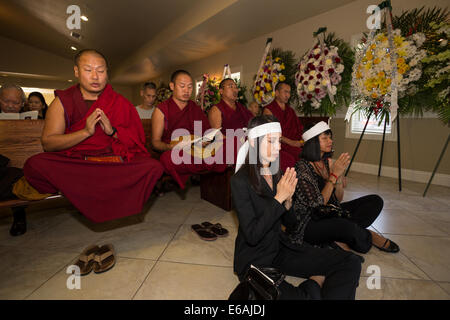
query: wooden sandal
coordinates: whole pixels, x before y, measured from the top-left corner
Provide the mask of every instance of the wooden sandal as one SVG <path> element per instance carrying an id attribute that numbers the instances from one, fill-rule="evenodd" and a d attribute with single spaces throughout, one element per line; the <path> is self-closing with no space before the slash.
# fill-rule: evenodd
<path id="1" fill-rule="evenodd" d="M 96 253 L 94 259 L 94 264 L 93 268 L 95 273 L 102 273 L 107 271 L 112 268 L 115 264 L 116 260 L 115 255 L 114 248 L 111 244 L 107 244 L 102 246 L 101 246 Z"/>
<path id="2" fill-rule="evenodd" d="M 223 228 L 221 224 L 219 223 L 213 224 L 209 222 L 206 221 L 206 222 L 201 223 L 201 225 L 215 234 L 216 236 L 221 237 L 226 237 L 229 233 L 227 229 Z"/>
<path id="3" fill-rule="evenodd" d="M 89 247 L 85 248 L 81 254 L 80 255 L 77 262 L 74 264 L 79 267 L 80 271 L 80 275 L 83 276 L 88 274 L 93 270 L 94 264 L 94 258 L 96 253 L 99 249 L 100 248 L 96 245 L 90 245 Z"/>

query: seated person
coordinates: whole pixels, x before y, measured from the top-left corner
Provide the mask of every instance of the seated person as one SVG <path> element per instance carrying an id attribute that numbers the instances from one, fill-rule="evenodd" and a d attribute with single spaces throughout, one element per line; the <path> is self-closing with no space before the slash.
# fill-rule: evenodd
<path id="1" fill-rule="evenodd" d="M 146 82 L 140 92 L 140 94 L 142 98 L 142 104 L 137 106 L 136 107 L 136 111 L 137 109 L 140 118 L 143 119 L 151 119 L 155 108 L 154 103 L 155 105 L 156 97 L 157 97 L 156 92 L 156 85 L 152 82 Z"/>
<path id="2" fill-rule="evenodd" d="M 210 171 L 218 172 L 222 172 L 226 169 L 226 165 L 219 155 L 211 161 L 201 155 L 201 158 L 194 159 L 194 156 L 189 151 L 190 147 L 184 149 L 189 143 L 190 138 L 186 141 L 179 142 L 178 137 L 189 135 L 202 136 L 210 127 L 208 119 L 200 107 L 190 99 L 193 91 L 193 82 L 190 74 L 186 71 L 182 70 L 178 70 L 171 75 L 170 88 L 173 92 L 172 97 L 159 104 L 154 111 L 152 118 L 152 140 L 153 148 L 163 153 L 159 159 L 168 174 L 171 175 L 181 188 L 185 189 L 185 184 L 191 175 L 203 173 Z"/>
<path id="3" fill-rule="evenodd" d="M 142 124 L 134 107 L 127 99 L 115 92 L 108 82 L 108 65 L 106 59 L 100 52 L 90 49 L 85 49 L 76 54 L 74 72 L 79 83 L 65 90 L 55 90 L 55 98 L 47 112 L 41 140 L 45 151 L 28 159 L 24 166 L 24 175 L 29 184 L 41 193 L 54 193 L 61 192 L 81 213 L 94 222 L 101 222 L 140 213 L 144 204 L 149 197 L 156 182 L 163 173 L 163 168 L 158 161 L 150 157 L 145 147 L 145 138 Z"/>
<path id="4" fill-rule="evenodd" d="M 278 82 L 275 88 L 275 98 L 273 102 L 266 106 L 263 111 L 263 114 L 268 115 L 274 115 L 280 122 L 283 131 L 283 135 L 281 139 L 282 145 L 280 154 L 281 168 L 283 171 L 288 167 L 293 167 L 298 160 L 301 153 L 302 144 L 301 139 L 303 131 L 303 127 L 293 108 L 289 106 L 288 102 L 290 98 L 290 94 L 291 88 L 289 84 L 282 82 Z"/>
<path id="5" fill-rule="evenodd" d="M 286 215 L 294 216 L 292 205 L 292 198 L 297 182 L 297 178 L 293 168 L 288 168 L 282 176 L 279 167 L 279 159 L 281 128 L 275 117 L 262 115 L 254 118 L 249 123 L 248 140 L 239 151 L 235 174 L 231 179 L 231 185 L 232 197 L 239 220 L 239 231 L 235 242 L 234 269 L 241 282 L 251 264 L 257 267 L 275 267 L 286 275 L 308 279 L 296 287 L 284 281 L 280 284 L 281 299 L 354 299 L 361 271 L 361 260 L 353 253 L 335 249 L 314 247 L 305 243 L 298 245 L 291 244 L 282 229 L 282 217 Z"/>
<path id="6" fill-rule="evenodd" d="M 237 155 L 237 151 L 243 143 L 244 133 L 241 129 L 239 133 L 238 129 L 246 128 L 249 121 L 253 116 L 251 112 L 244 106 L 237 101 L 239 90 L 234 80 L 230 78 L 222 80 L 219 86 L 219 92 L 221 96 L 220 102 L 209 110 L 208 115 L 209 122 L 212 128 L 221 128 L 222 133 L 226 138 L 228 129 L 234 130 L 230 132 L 234 137 L 234 157 L 232 162 L 226 159 L 225 161 L 230 164 L 234 164 Z M 233 142 L 228 141 L 227 145 L 229 146 Z"/>
<path id="7" fill-rule="evenodd" d="M 256 101 L 252 101 L 248 106 L 248 110 L 254 115 L 252 116 L 259 116 L 261 114 L 261 110 L 259 105 Z"/>
<path id="8" fill-rule="evenodd" d="M 395 243 L 372 231 L 367 229 L 378 217 L 383 207 L 383 200 L 377 195 L 369 195 L 347 202 L 342 203 L 346 181 L 344 175 L 345 168 L 348 166 L 350 157 L 347 153 L 342 153 L 336 161 L 331 160 L 332 150 L 332 133 L 328 125 L 322 121 L 315 125 L 309 124 L 303 136 L 305 143 L 302 153 L 302 159 L 295 165 L 299 182 L 293 197 L 296 226 L 288 231 L 292 243 L 301 243 L 305 241 L 312 244 L 336 243 L 345 250 L 352 249 L 360 253 L 367 253 L 370 249 L 372 244 L 382 251 L 391 252 L 398 252 L 399 248 Z M 319 206 L 331 204 L 349 211 L 350 217 L 323 217 L 315 211 Z"/>
<path id="9" fill-rule="evenodd" d="M 39 92 L 33 92 L 29 94 L 28 99 L 28 106 L 27 111 L 37 111 L 39 112 L 38 117 L 38 119 L 45 119 L 46 111 L 47 113 L 48 106 L 43 95 Z"/>
<path id="10" fill-rule="evenodd" d="M 0 89 L 0 112 L 5 113 L 18 113 L 22 112 L 26 101 L 26 97 L 23 90 L 20 86 L 5 84 Z"/>

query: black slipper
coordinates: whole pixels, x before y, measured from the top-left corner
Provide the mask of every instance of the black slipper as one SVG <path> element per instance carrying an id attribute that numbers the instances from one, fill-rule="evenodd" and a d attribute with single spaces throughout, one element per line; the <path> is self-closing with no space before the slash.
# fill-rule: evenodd
<path id="1" fill-rule="evenodd" d="M 209 241 L 213 241 L 217 239 L 217 237 L 214 233 L 210 231 L 206 228 L 201 225 L 197 224 L 195 224 L 191 226 L 191 228 L 192 230 L 197 233 L 197 234 L 202 240 Z"/>
<path id="2" fill-rule="evenodd" d="M 392 253 L 396 253 L 400 250 L 398 245 L 394 242 L 392 240 L 386 239 L 386 240 L 382 247 L 379 247 L 375 245 L 374 246 L 380 250 L 386 252 Z M 386 249 L 385 247 L 388 241 L 391 243 L 389 245 Z"/>
<path id="3" fill-rule="evenodd" d="M 209 222 L 206 221 L 206 222 L 201 223 L 202 226 L 211 231 L 216 235 L 219 237 L 226 237 L 229 233 L 227 229 L 223 228 L 221 224 L 219 223 L 213 224 Z"/>

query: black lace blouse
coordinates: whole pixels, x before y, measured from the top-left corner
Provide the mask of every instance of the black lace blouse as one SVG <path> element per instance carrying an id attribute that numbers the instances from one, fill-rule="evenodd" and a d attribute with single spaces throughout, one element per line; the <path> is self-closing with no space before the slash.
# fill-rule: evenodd
<path id="1" fill-rule="evenodd" d="M 314 169 L 310 162 L 302 159 L 297 162 L 295 167 L 297 175 L 298 181 L 295 192 L 293 196 L 293 204 L 295 215 L 295 221 L 284 221 L 285 225 L 286 225 L 289 238 L 292 243 L 301 244 L 303 243 L 304 232 L 307 225 L 311 219 L 311 215 L 314 209 L 315 208 L 324 204 L 324 199 L 321 192 L 325 186 L 326 182 Z M 339 203 L 335 195 L 333 189 L 333 192 L 328 203 L 338 205 Z M 324 159 L 324 163 L 328 173 L 329 171 L 330 173 L 328 159 Z"/>

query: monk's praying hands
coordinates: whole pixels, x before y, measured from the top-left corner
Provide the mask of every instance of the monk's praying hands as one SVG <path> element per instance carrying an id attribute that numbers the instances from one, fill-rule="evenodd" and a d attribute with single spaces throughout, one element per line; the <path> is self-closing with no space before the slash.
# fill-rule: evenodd
<path id="1" fill-rule="evenodd" d="M 89 136 L 92 136 L 95 132 L 95 128 L 96 124 L 100 121 L 101 117 L 95 110 L 92 114 L 87 117 L 86 122 L 85 130 L 88 132 Z"/>
<path id="2" fill-rule="evenodd" d="M 113 128 L 108 118 L 104 112 L 103 110 L 97 108 L 94 112 L 95 113 L 97 113 L 100 117 L 100 124 L 105 134 L 110 135 L 112 134 L 114 129 Z"/>

